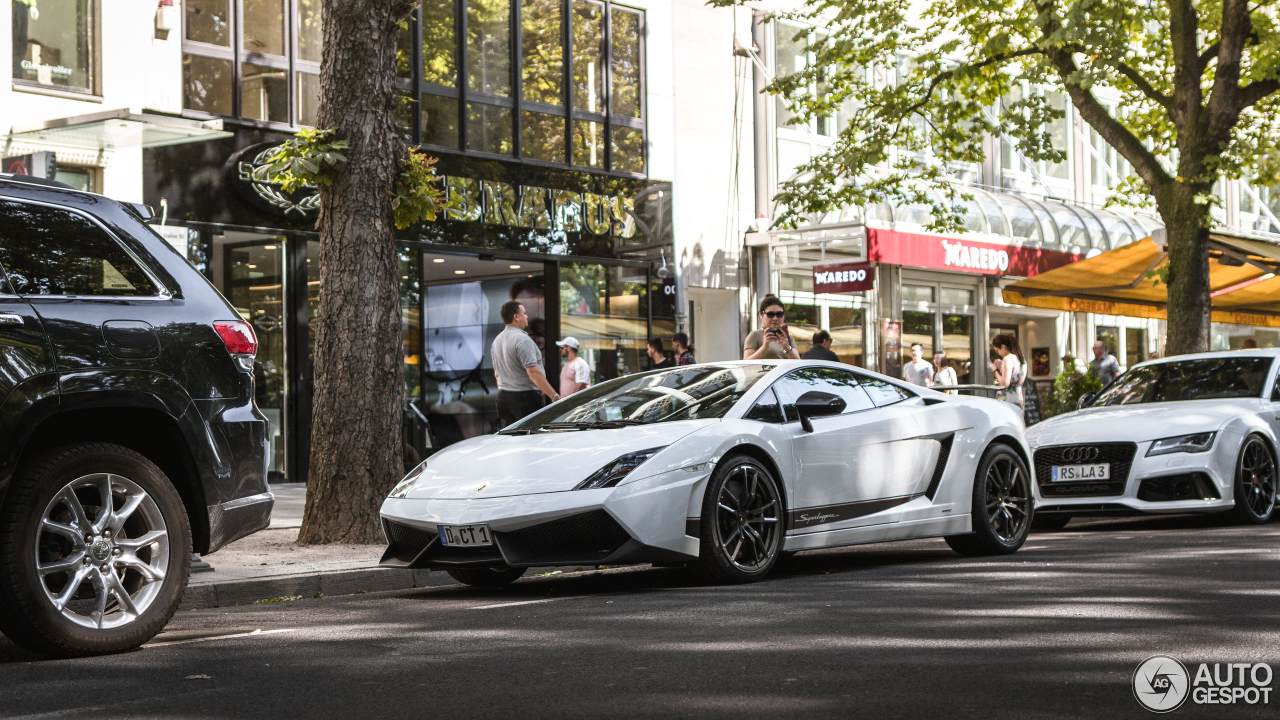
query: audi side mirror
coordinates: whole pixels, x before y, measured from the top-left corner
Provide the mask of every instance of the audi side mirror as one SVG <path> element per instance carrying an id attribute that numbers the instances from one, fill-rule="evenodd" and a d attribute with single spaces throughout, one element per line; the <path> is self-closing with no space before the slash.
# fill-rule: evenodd
<path id="1" fill-rule="evenodd" d="M 795 402 L 795 406 L 800 418 L 801 425 L 805 432 L 812 433 L 813 428 L 810 418 L 842 414 L 847 405 L 843 399 L 836 395 L 820 391 L 809 391 L 800 396 Z"/>
<path id="2" fill-rule="evenodd" d="M 1097 392 L 1088 392 L 1080 397 L 1077 403 L 1076 409 L 1078 410 L 1089 406 L 1097 396 Z"/>

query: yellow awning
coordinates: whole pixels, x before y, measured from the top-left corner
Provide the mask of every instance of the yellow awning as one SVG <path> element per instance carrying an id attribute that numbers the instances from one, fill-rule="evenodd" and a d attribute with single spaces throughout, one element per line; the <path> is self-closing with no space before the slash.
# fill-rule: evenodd
<path id="1" fill-rule="evenodd" d="M 1147 275 L 1167 264 L 1167 249 L 1148 238 L 1029 278 L 1003 289 L 1003 299 L 1008 303 L 1032 307 L 1156 319 L 1166 319 L 1167 285 Z M 1280 264 L 1280 245 L 1260 239 L 1212 233 L 1209 245 L 1213 322 L 1280 327 Z"/>

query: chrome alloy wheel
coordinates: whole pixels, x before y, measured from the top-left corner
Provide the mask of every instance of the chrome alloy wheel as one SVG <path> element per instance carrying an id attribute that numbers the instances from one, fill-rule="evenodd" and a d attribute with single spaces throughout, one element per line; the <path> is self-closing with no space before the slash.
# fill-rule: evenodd
<path id="1" fill-rule="evenodd" d="M 777 489 L 773 481 L 751 465 L 744 464 L 734 469 L 721 485 L 716 508 L 715 539 L 732 565 L 742 572 L 755 573 L 765 568 L 773 556 L 777 554 L 781 542 L 780 503 Z"/>
<path id="2" fill-rule="evenodd" d="M 67 620 L 88 628 L 105 629 L 120 627 L 135 620 L 152 605 L 160 591 L 170 559 L 169 533 L 158 505 L 138 484 L 118 474 L 96 473 L 73 480 L 56 493 L 42 514 L 36 545 L 36 567 L 46 600 Z"/>
<path id="3" fill-rule="evenodd" d="M 1009 454 L 998 456 L 991 464 L 985 477 L 986 509 L 990 528 L 1001 542 L 1012 543 L 1021 535 L 1028 520 L 1030 508 L 1030 493 L 1027 477 Z"/>
<path id="4" fill-rule="evenodd" d="M 1276 469 L 1270 453 L 1262 440 L 1256 437 L 1249 437 L 1241 457 L 1240 469 L 1241 477 L 1238 485 L 1243 491 L 1244 497 L 1237 500 L 1246 504 L 1250 512 L 1258 518 L 1266 518 L 1271 513 L 1276 501 Z"/>

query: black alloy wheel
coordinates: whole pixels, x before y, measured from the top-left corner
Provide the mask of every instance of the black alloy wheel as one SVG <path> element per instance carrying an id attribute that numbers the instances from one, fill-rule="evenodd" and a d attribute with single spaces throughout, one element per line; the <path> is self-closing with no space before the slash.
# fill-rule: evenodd
<path id="1" fill-rule="evenodd" d="M 699 556 L 699 567 L 714 582 L 729 584 L 759 581 L 770 571 L 779 558 L 784 534 L 784 508 L 777 481 L 763 464 L 749 456 L 737 455 L 724 460 L 712 476 L 704 493 Z"/>
<path id="2" fill-rule="evenodd" d="M 1275 509 L 1277 489 L 1275 459 L 1266 441 L 1255 433 L 1245 439 L 1240 452 L 1234 486 L 1234 517 L 1240 524 L 1265 524 L 1272 518 Z"/>
<path id="3" fill-rule="evenodd" d="M 962 555 L 973 556 L 1012 554 L 1024 543 L 1033 521 L 1033 505 L 1028 470 L 1022 459 L 1012 447 L 996 442 L 986 450 L 979 465 L 974 484 L 972 507 L 973 532 L 967 534 L 947 536 L 945 540 L 951 548 Z"/>
<path id="4" fill-rule="evenodd" d="M 476 587 L 493 588 L 504 587 L 512 583 L 524 575 L 526 568 L 511 568 L 456 568 L 446 570 L 448 574 L 460 583 Z"/>

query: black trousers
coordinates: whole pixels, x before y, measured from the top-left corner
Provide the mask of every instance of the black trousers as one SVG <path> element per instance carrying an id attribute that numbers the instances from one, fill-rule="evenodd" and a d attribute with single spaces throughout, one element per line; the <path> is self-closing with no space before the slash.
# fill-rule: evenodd
<path id="1" fill-rule="evenodd" d="M 537 390 L 529 391 L 514 391 L 498 390 L 497 405 L 500 424 L 503 428 L 507 427 L 524 417 L 535 412 L 543 407 L 543 393 Z"/>

